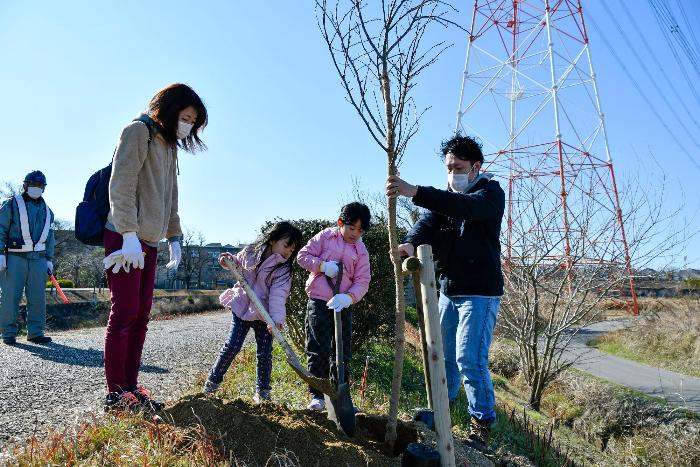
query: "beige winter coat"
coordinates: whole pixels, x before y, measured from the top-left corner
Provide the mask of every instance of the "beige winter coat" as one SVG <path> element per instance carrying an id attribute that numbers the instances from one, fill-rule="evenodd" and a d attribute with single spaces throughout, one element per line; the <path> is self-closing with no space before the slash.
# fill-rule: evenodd
<path id="1" fill-rule="evenodd" d="M 154 132 L 152 142 L 148 144 L 149 133 L 145 123 L 135 120 L 123 130 L 113 161 L 112 173 L 109 186 L 110 209 L 108 220 L 121 235 L 127 232 L 136 232 L 140 239 L 149 243 L 156 243 L 165 238 L 170 238 L 182 235 L 178 210 L 177 161 L 177 148 L 167 144 L 159 133 Z"/>

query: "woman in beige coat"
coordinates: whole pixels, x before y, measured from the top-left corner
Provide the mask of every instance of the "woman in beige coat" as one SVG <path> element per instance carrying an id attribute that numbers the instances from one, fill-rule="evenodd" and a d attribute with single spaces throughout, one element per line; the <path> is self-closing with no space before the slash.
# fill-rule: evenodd
<path id="1" fill-rule="evenodd" d="M 206 148 L 199 137 L 199 132 L 207 123 L 207 111 L 201 99 L 188 85 L 173 84 L 161 90 L 150 100 L 147 113 L 124 128 L 114 156 L 109 187 L 110 208 L 104 236 L 105 255 L 109 256 L 116 252 L 120 259 L 115 267 L 107 269 L 107 277 L 111 295 L 111 310 L 106 330 L 104 360 L 108 392 L 105 402 L 105 410 L 161 409 L 163 404 L 152 399 L 149 391 L 138 383 L 138 376 L 153 296 L 155 282 L 158 242 L 165 238 L 169 241 L 170 260 L 166 267 L 177 269 L 181 258 L 180 238 L 182 234 L 178 212 L 177 163 L 178 147 L 190 152 Z"/>

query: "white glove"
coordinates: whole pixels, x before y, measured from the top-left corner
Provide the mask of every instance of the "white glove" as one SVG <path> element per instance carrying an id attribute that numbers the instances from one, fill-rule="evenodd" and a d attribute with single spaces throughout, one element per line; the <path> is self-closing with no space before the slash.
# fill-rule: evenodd
<path id="1" fill-rule="evenodd" d="M 103 259 L 104 268 L 108 269 L 113 267 L 112 271 L 114 274 L 118 273 L 120 269 L 124 269 L 125 273 L 129 273 L 129 265 L 125 261 L 124 257 L 121 250 L 117 250 L 108 256 Z"/>
<path id="2" fill-rule="evenodd" d="M 410 256 L 414 256 L 415 250 L 414 246 L 410 243 L 403 243 L 405 244 L 400 244 L 398 247 L 399 252 L 400 256 L 402 252 L 407 256 L 412 257 Z"/>
<path id="3" fill-rule="evenodd" d="M 337 294 L 327 302 L 327 307 L 334 310 L 335 312 L 339 312 L 353 304 L 352 303 L 352 297 L 348 294 Z"/>
<path id="4" fill-rule="evenodd" d="M 5 255 L 0 255 L 0 271 L 2 271 L 6 269 L 7 268 L 6 257 Z"/>
<path id="5" fill-rule="evenodd" d="M 144 269 L 144 255 L 141 244 L 135 232 L 128 232 L 123 235 L 123 244 L 121 250 L 126 265 L 133 265 L 134 268 L 140 269 Z"/>
<path id="6" fill-rule="evenodd" d="M 219 299 L 219 300 L 221 304 L 224 308 L 231 309 L 231 307 L 234 297 L 234 293 L 233 289 L 227 289 L 222 293 L 220 294 Z"/>
<path id="7" fill-rule="evenodd" d="M 47 261 L 47 266 L 48 272 L 51 276 L 53 273 L 54 266 L 52 262 L 53 261 Z"/>
<path id="8" fill-rule="evenodd" d="M 331 278 L 332 278 L 336 277 L 339 271 L 339 268 L 336 262 L 328 261 L 324 261 L 322 264 L 321 271 L 327 276 Z"/>
<path id="9" fill-rule="evenodd" d="M 182 254 L 181 246 L 179 241 L 173 241 L 169 243 L 170 261 L 164 266 L 168 269 L 177 269 L 181 261 Z"/>

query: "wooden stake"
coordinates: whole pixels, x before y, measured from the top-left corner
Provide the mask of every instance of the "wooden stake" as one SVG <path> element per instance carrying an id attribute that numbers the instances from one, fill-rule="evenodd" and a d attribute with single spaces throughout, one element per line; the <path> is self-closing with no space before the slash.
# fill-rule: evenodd
<path id="1" fill-rule="evenodd" d="M 430 383 L 432 391 L 432 401 L 437 439 L 437 449 L 440 455 L 442 467 L 455 467 L 455 457 L 447 387 L 447 383 L 438 306 L 438 299 L 431 245 L 420 245 L 417 250 L 417 256 L 421 263 L 420 278 L 421 292 L 425 321 L 425 326 L 430 373 Z"/>
<path id="2" fill-rule="evenodd" d="M 433 411 L 432 400 L 432 392 L 430 384 L 430 374 L 426 338 L 426 334 L 424 322 L 424 313 L 421 290 L 420 279 L 420 271 L 421 265 L 419 260 L 415 257 L 407 257 L 402 264 L 402 270 L 406 273 L 411 274 L 416 301 L 417 318 L 420 337 L 422 361 L 423 362 L 424 382 L 426 389 L 428 408 Z"/>

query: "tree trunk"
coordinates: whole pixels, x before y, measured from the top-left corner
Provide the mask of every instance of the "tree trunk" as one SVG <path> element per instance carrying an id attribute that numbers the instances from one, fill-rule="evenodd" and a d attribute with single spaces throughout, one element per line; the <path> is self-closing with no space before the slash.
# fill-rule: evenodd
<path id="1" fill-rule="evenodd" d="M 396 431 L 404 356 L 405 340 L 405 302 L 403 278 L 401 259 L 398 250 L 397 226 L 396 217 L 396 198 L 390 198 L 388 204 L 388 232 L 391 258 L 394 270 L 396 307 L 395 322 L 395 358 L 393 370 L 392 388 L 386 433 L 385 443 L 389 450 L 393 452 L 396 436 Z M 388 175 L 397 175 L 395 147 L 395 133 L 393 125 L 393 111 L 390 90 L 390 83 L 386 65 L 384 60 L 384 68 L 381 78 L 381 84 L 386 112 L 387 140 Z"/>

